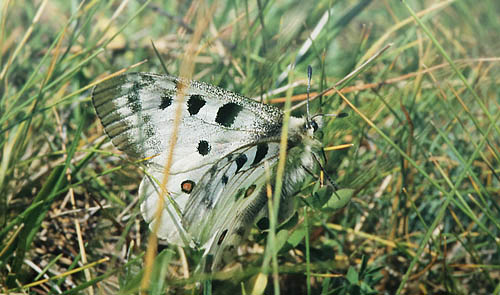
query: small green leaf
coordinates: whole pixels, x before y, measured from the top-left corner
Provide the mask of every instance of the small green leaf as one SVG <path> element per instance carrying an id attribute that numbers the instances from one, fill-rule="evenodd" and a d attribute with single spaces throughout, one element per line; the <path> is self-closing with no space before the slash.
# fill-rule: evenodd
<path id="1" fill-rule="evenodd" d="M 315 209 L 320 209 L 327 203 L 330 198 L 333 189 L 331 187 L 325 186 L 320 188 L 314 189 L 311 197 L 309 197 L 305 200 L 307 204 L 311 207 Z"/>
<path id="2" fill-rule="evenodd" d="M 338 190 L 332 194 L 330 198 L 323 208 L 324 209 L 337 210 L 342 208 L 346 206 L 352 197 L 353 193 L 354 193 L 354 189 L 344 188 L 346 189 L 342 189 Z"/>
<path id="3" fill-rule="evenodd" d="M 301 242 L 305 235 L 305 228 L 303 227 L 299 227 L 301 228 L 297 228 L 289 237 L 287 241 L 290 245 L 294 248 Z"/>
<path id="4" fill-rule="evenodd" d="M 346 279 L 352 284 L 354 285 L 358 284 L 359 280 L 358 274 L 356 270 L 351 265 L 351 268 L 350 266 L 346 275 Z"/>
<path id="5" fill-rule="evenodd" d="M 276 251 L 278 251 L 286 244 L 289 237 L 289 233 L 288 230 L 281 229 L 276 235 L 276 243 L 277 243 L 276 247 Z"/>

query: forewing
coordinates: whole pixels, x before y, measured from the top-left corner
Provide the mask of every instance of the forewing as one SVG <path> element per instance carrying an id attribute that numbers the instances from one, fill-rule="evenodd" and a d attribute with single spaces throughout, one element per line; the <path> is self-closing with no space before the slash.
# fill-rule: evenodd
<path id="1" fill-rule="evenodd" d="M 97 114 L 113 144 L 134 158 L 149 158 L 148 171 L 140 186 L 140 194 L 145 198 L 141 208 L 144 218 L 149 222 L 154 222 L 160 189 L 158 184 L 162 182 L 164 169 L 174 128 L 174 122 L 177 110 L 181 112 L 173 158 L 166 188 L 170 197 L 165 197 L 166 204 L 158 235 L 176 244 L 185 244 L 182 234 L 184 230 L 180 214 L 184 214 L 184 207 L 191 193 L 200 186 L 199 182 L 220 159 L 243 146 L 255 144 L 261 140 L 278 136 L 281 129 L 282 113 L 279 109 L 259 103 L 223 89 L 200 82 L 183 80 L 172 76 L 143 73 L 131 73 L 112 78 L 99 84 L 93 91 L 93 101 Z M 183 98 L 178 97 L 177 92 L 180 88 L 185 89 Z M 172 206 L 172 199 L 178 205 Z"/>

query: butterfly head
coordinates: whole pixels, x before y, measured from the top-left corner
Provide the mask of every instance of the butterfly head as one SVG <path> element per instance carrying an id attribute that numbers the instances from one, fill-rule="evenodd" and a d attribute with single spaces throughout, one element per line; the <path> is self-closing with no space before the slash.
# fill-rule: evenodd
<path id="1" fill-rule="evenodd" d="M 306 126 L 310 131 L 311 129 L 313 133 L 319 130 L 323 127 L 323 121 L 321 117 L 313 117 L 313 118 L 308 120 L 309 125 L 308 127 Z M 307 121 L 306 124 L 307 126 Z"/>
<path id="2" fill-rule="evenodd" d="M 313 119 L 309 119 L 306 117 L 299 118 L 295 117 L 290 117 L 290 132 L 289 136 L 293 139 L 294 138 L 300 142 L 307 139 L 311 139 L 315 137 L 315 133 L 320 130 L 323 126 L 323 121 L 321 117 L 314 117 Z"/>

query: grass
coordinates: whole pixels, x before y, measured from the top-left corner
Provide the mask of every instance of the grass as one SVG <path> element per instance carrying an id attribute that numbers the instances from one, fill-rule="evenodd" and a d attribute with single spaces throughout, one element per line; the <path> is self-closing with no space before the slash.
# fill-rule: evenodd
<path id="1" fill-rule="evenodd" d="M 113 294 L 139 293 L 144 273 L 151 272 L 147 284 L 150 294 L 214 294 L 262 292 L 266 294 L 500 294 L 500 164 L 500 105 L 498 40 L 500 4 L 492 0 L 473 3 L 469 1 L 276 1 L 192 2 L 170 1 L 161 5 L 155 2 L 2 1 L 0 19 L 0 282 L 3 292 Z M 120 71 L 166 72 L 186 75 L 282 107 L 287 97 L 296 105 L 306 97 L 308 64 L 313 68 L 311 96 L 331 87 L 389 43 L 393 45 L 353 78 L 310 103 L 312 113 L 349 113 L 348 118 L 328 118 L 321 137 L 328 152 L 327 173 L 341 187 L 340 196 L 351 199 L 343 208 L 313 179 L 306 179 L 298 195 L 299 212 L 286 224 L 275 229 L 268 244 L 268 232 L 253 228 L 235 263 L 214 276 L 200 276 L 193 272 L 202 255 L 195 251 L 160 244 L 151 265 L 146 262 L 149 231 L 140 214 L 137 190 L 143 174 L 142 164 L 121 154 L 108 141 L 91 105 L 90 89 L 107 75 Z M 338 150 L 327 149 L 342 144 L 353 144 L 350 148 Z M 300 107 L 291 114 L 303 116 L 306 107 Z"/>

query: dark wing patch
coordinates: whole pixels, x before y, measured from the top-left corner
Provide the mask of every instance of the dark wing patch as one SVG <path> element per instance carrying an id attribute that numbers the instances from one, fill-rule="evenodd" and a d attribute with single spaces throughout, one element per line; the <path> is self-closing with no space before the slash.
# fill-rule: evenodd
<path id="1" fill-rule="evenodd" d="M 206 103 L 206 102 L 201 95 L 191 95 L 188 101 L 187 102 L 188 107 L 188 111 L 190 115 L 197 115 L 200 110 Z"/>
<path id="2" fill-rule="evenodd" d="M 210 152 L 211 147 L 208 142 L 204 140 L 200 140 L 198 144 L 197 150 L 200 155 L 205 156 Z"/>
<path id="3" fill-rule="evenodd" d="M 132 87 L 129 92 L 127 98 L 129 108 L 133 111 L 137 113 L 141 111 L 142 110 L 142 106 L 141 101 L 139 97 L 139 91 L 141 87 L 140 83 L 136 81 L 137 82 L 134 82 Z"/>
<path id="4" fill-rule="evenodd" d="M 234 122 L 238 114 L 242 109 L 242 106 L 239 105 L 235 103 L 228 103 L 219 108 L 215 121 L 223 126 L 227 127 L 231 127 L 231 126 Z"/>
<path id="5" fill-rule="evenodd" d="M 237 157 L 235 161 L 236 161 L 237 169 L 236 169 L 235 173 L 236 175 L 239 171 L 247 161 L 248 160 L 247 156 L 243 153 Z"/>
<path id="6" fill-rule="evenodd" d="M 159 108 L 162 110 L 166 109 L 166 108 L 172 104 L 173 100 L 171 95 L 167 94 L 163 94 L 160 99 L 161 99 L 161 102 Z"/>
<path id="7" fill-rule="evenodd" d="M 252 166 L 257 164 L 267 155 L 268 151 L 269 148 L 267 143 L 261 143 L 257 145 L 256 155 L 255 153 L 254 161 L 252 162 Z"/>
<path id="8" fill-rule="evenodd" d="M 225 229 L 220 236 L 218 240 L 217 245 L 220 245 L 223 241 L 228 231 L 229 230 Z"/>

